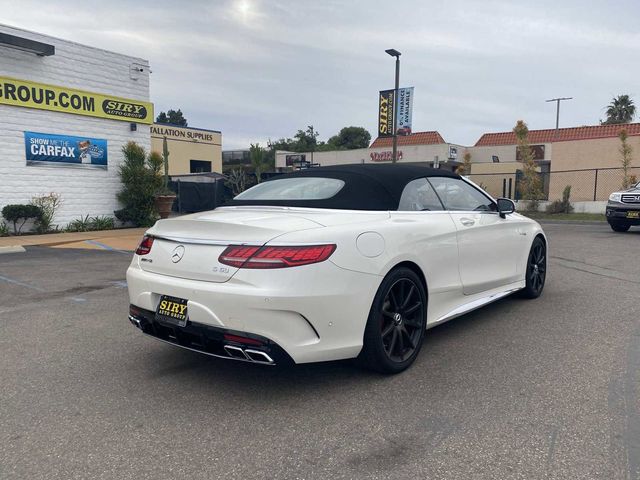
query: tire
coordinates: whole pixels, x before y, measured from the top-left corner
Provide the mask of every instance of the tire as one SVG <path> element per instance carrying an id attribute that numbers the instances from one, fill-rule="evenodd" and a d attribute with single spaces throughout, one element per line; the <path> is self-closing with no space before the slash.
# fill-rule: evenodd
<path id="1" fill-rule="evenodd" d="M 413 363 L 421 348 L 426 329 L 427 296 L 421 280 L 415 272 L 405 267 L 400 267 L 391 271 L 383 280 L 374 298 L 365 329 L 363 341 L 363 348 L 358 358 L 358 363 L 362 366 L 382 373 L 393 374 L 403 371 Z"/>
<path id="2" fill-rule="evenodd" d="M 626 232 L 630 229 L 630 225 L 629 224 L 619 223 L 610 223 L 610 226 L 613 231 L 618 232 Z"/>
<path id="3" fill-rule="evenodd" d="M 525 272 L 526 286 L 521 292 L 521 296 L 528 299 L 534 299 L 540 296 L 544 288 L 546 277 L 547 263 L 546 244 L 540 237 L 536 237 L 533 242 L 528 257 Z"/>

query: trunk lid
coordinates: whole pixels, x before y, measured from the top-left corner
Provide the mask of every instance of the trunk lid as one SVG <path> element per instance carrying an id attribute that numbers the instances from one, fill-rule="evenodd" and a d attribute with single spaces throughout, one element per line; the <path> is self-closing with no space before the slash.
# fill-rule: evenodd
<path id="1" fill-rule="evenodd" d="M 219 256 L 229 244 L 241 244 L 262 245 L 274 238 L 286 233 L 324 227 L 320 223 L 303 217 L 293 212 L 267 211 L 256 209 L 225 208 L 213 211 L 200 213 L 159 221 L 146 233 L 156 237 L 150 253 L 139 258 L 140 267 L 146 271 L 159 274 L 183 278 L 221 283 L 230 279 L 238 269 L 218 263 Z"/>

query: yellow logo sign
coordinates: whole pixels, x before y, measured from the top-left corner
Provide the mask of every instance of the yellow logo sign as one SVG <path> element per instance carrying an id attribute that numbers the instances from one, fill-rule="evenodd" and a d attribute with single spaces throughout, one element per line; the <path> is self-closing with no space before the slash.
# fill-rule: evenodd
<path id="1" fill-rule="evenodd" d="M 153 103 L 127 99 L 79 90 L 4 77 L 0 77 L 0 104 L 75 114 L 103 118 L 148 124 L 153 124 Z"/>

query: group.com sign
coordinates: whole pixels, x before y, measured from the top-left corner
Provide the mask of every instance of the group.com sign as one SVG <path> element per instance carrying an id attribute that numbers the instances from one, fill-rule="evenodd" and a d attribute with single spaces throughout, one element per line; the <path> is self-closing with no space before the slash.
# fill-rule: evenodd
<path id="1" fill-rule="evenodd" d="M 64 109 L 71 108 L 77 110 L 82 110 L 91 112 L 95 111 L 95 102 L 93 98 L 87 96 L 75 94 L 70 94 L 64 91 L 58 93 L 51 89 L 36 87 L 29 87 L 7 82 L 0 86 L 0 98 L 4 97 L 8 100 L 25 104 L 30 104 L 60 107 Z"/>
<path id="2" fill-rule="evenodd" d="M 4 77 L 0 77 L 0 104 L 54 111 L 119 120 L 132 121 L 149 124 L 153 123 L 153 105 L 148 102 L 127 99 L 60 87 Z"/>

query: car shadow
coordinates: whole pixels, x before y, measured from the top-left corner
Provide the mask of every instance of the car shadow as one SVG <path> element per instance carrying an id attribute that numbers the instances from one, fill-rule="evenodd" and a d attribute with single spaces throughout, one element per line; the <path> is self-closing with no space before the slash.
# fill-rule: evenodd
<path id="1" fill-rule="evenodd" d="M 434 357 L 439 355 L 438 351 L 460 345 L 470 335 L 487 335 L 481 328 L 491 323 L 514 320 L 509 312 L 519 300 L 507 298 L 500 301 L 428 330 L 422 350 L 414 365 L 400 375 L 384 375 L 358 366 L 354 360 L 347 360 L 306 364 L 266 366 L 217 358 L 159 343 L 141 359 L 135 360 L 138 367 L 148 369 L 146 375 L 159 380 L 165 380 L 169 377 L 173 381 L 198 384 L 198 389 L 216 391 L 222 389 L 240 394 L 260 392 L 260 396 L 268 395 L 272 400 L 280 395 L 287 397 L 294 391 L 310 394 L 336 389 L 355 388 L 384 384 L 406 382 L 408 377 L 417 378 L 432 374 Z M 455 364 L 446 364 L 446 370 L 455 369 Z"/>

